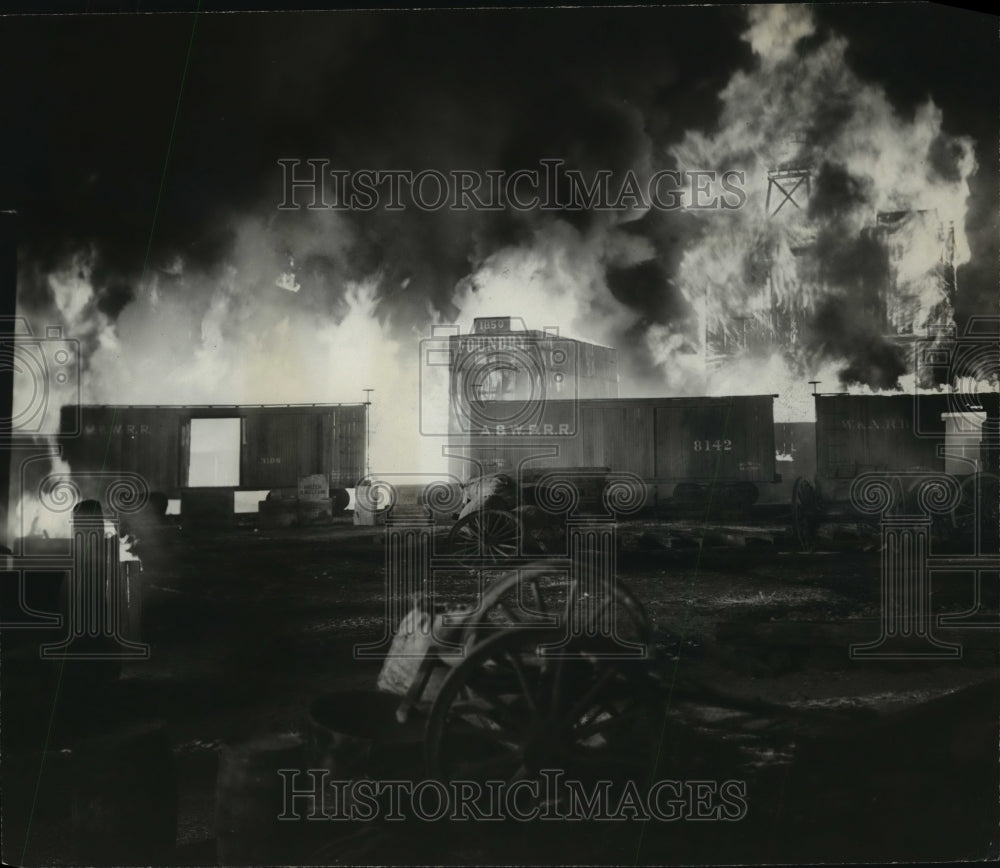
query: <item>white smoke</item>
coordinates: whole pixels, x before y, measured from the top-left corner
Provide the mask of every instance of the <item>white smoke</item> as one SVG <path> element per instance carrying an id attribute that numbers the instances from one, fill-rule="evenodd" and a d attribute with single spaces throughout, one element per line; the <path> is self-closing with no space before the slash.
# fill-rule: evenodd
<path id="1" fill-rule="evenodd" d="M 702 316 L 701 334 L 713 323 L 732 328 L 748 319 L 766 319 L 774 298 L 786 308 L 807 311 L 836 290 L 802 269 L 799 253 L 832 227 L 846 240 L 857 239 L 874 226 L 878 212 L 924 212 L 928 217 L 893 237 L 896 297 L 889 299 L 890 317 L 905 315 L 915 329 L 938 324 L 951 308 L 940 270 L 946 247 L 956 267 L 971 255 L 964 228 L 968 181 L 975 169 L 972 140 L 944 132 L 941 110 L 929 100 L 909 119 L 898 114 L 881 87 L 862 80 L 847 65 L 847 41 L 835 35 L 805 51 L 798 41 L 816 32 L 808 6 L 752 6 L 745 38 L 758 57 L 753 70 L 737 72 L 721 92 L 722 109 L 717 130 L 710 134 L 690 132 L 673 151 L 682 169 L 725 168 L 744 172 L 747 200 L 742 210 L 698 212 L 706 230 L 700 240 L 685 251 L 678 278 L 686 298 Z M 764 390 L 783 394 L 778 407 L 797 415 L 793 406 L 809 407 L 807 379 L 822 380 L 825 391 L 837 388 L 839 367 L 852 360 L 812 357 L 795 334 L 770 359 L 729 359 L 708 377 L 707 391 L 723 395 L 749 382 L 764 383 Z M 777 211 L 786 196 L 776 187 L 768 187 L 770 170 L 808 172 L 813 186 L 823 165 L 836 167 L 856 185 L 855 196 L 831 213 L 809 213 L 804 187 Z M 929 162 L 935 147 L 947 152 L 952 171 L 937 172 Z M 783 181 L 787 191 L 796 183 L 794 179 Z"/>
<path id="2" fill-rule="evenodd" d="M 415 473 L 443 468 L 440 439 L 420 436 L 420 400 L 440 407 L 440 420 L 447 417 L 446 393 L 421 393 L 421 333 L 402 337 L 385 326 L 386 269 L 352 281 L 341 267 L 359 242 L 349 221 L 333 211 L 310 211 L 279 219 L 242 218 L 234 223 L 235 242 L 225 262 L 205 271 L 178 257 L 160 269 L 151 269 L 134 285 L 134 297 L 114 322 L 98 310 L 86 251 L 45 277 L 56 307 L 51 314 L 87 347 L 82 400 L 86 403 L 140 404 L 359 403 L 372 387 L 372 469 Z M 745 37 L 757 57 L 753 70 L 737 72 L 719 94 L 722 110 L 713 133 L 689 132 L 666 159 L 652 141 L 636 159 L 641 178 L 660 168 L 743 171 L 748 198 L 742 210 L 697 212 L 707 231 L 684 251 L 676 284 L 702 322 L 692 330 L 675 323 L 652 324 L 635 339 L 659 367 L 656 378 L 621 383 L 624 396 L 780 392 L 778 418 L 797 418 L 811 407 L 809 378 L 835 386 L 837 362 L 802 358 L 803 369 L 792 369 L 780 352 L 764 360 L 736 358 L 715 369 L 691 349 L 703 341 L 705 320 L 754 315 L 763 301 L 746 276 L 756 250 L 767 249 L 779 294 L 801 295 L 806 306 L 822 288 L 799 280 L 793 249 L 812 240 L 821 227 L 790 205 L 773 220 L 767 217 L 768 170 L 783 164 L 836 164 L 864 184 L 865 197 L 840 217 L 850 231 L 859 233 L 881 211 L 925 209 L 954 226 L 954 263 L 966 261 L 970 255 L 963 222 L 969 177 L 975 168 L 970 139 L 946 135 L 940 109 L 929 101 L 910 118 L 900 117 L 881 88 L 858 78 L 847 65 L 845 40 L 835 36 L 803 53 L 802 38 L 815 35 L 812 15 L 807 6 L 751 6 Z M 493 251 L 456 286 L 453 300 L 464 332 L 477 316 L 521 315 L 529 328 L 558 327 L 562 335 L 611 346 L 636 323 L 637 313 L 609 292 L 607 267 L 635 265 L 656 258 L 650 242 L 622 231 L 621 222 L 641 215 L 597 220 L 585 231 L 555 219 L 540 225 L 528 243 Z M 938 254 L 916 240 L 899 262 L 899 280 L 911 286 L 918 319 L 940 300 L 939 284 L 926 278 Z M 950 150 L 955 173 L 941 176 L 927 165 L 928 153 L 943 139 Z M 45 431 L 58 430 L 58 395 L 45 421 Z M 625 358 L 636 347 L 619 346 Z M 330 267 L 309 266 L 319 259 Z"/>

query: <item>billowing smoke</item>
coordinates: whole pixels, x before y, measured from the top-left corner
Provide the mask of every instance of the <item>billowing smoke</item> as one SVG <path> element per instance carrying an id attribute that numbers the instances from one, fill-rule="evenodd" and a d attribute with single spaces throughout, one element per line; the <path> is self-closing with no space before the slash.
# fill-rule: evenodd
<path id="1" fill-rule="evenodd" d="M 899 114 L 882 88 L 860 79 L 849 67 L 847 41 L 836 34 L 818 34 L 808 7 L 752 7 L 745 37 L 756 55 L 753 68 L 736 72 L 721 93 L 723 106 L 717 130 L 709 135 L 691 133 L 675 149 L 682 167 L 727 166 L 746 172 L 748 199 L 743 210 L 704 213 L 705 232 L 685 253 L 678 279 L 693 306 L 701 303 L 708 355 L 714 344 L 735 347 L 735 356 L 780 354 L 785 373 L 772 385 L 787 398 L 813 378 L 829 381 L 833 365 L 836 384 L 892 390 L 908 370 L 908 352 L 887 336 L 893 334 L 925 335 L 927 329 L 952 324 L 956 301 L 953 269 L 971 258 L 964 223 L 970 179 L 976 168 L 972 139 L 947 133 L 940 109 L 928 99 L 909 117 Z M 756 347 L 744 337 L 757 331 L 769 332 L 771 339 Z M 721 379 L 729 386 L 729 371 Z"/>
<path id="2" fill-rule="evenodd" d="M 887 325 L 882 307 L 890 277 L 890 264 L 887 246 L 866 227 L 859 232 L 850 215 L 870 202 L 874 186 L 871 179 L 854 177 L 842 166 L 824 162 L 817 174 L 814 191 L 807 205 L 807 216 L 818 225 L 811 255 L 817 281 L 824 291 L 808 315 L 802 343 L 805 352 L 815 358 L 847 362 L 839 371 L 840 382 L 845 385 L 861 384 L 878 389 L 894 389 L 907 369 L 906 351 L 886 337 Z"/>
<path id="3" fill-rule="evenodd" d="M 946 128 L 942 111 L 927 98 L 911 113 L 901 113 L 881 87 L 851 72 L 848 40 L 817 26 L 808 7 L 778 7 L 609 10 L 534 10 L 473 17 L 460 13 L 311 16 L 202 16 L 185 74 L 190 18 L 44 22 L 64 48 L 47 59 L 52 77 L 36 77 L 37 59 L 13 44 L 14 63 L 26 69 L 14 114 L 39 121 L 13 144 L 25 208 L 19 307 L 38 330 L 54 321 L 81 343 L 84 401 L 110 403 L 263 403 L 360 401 L 363 388 L 375 388 L 373 453 L 381 467 L 407 470 L 432 460 L 440 442 L 416 442 L 420 341 L 431 325 L 496 314 L 524 316 L 529 327 L 558 326 L 563 334 L 618 347 L 623 395 L 732 393 L 749 390 L 801 393 L 808 378 L 891 389 L 906 372 L 905 360 L 883 336 L 894 322 L 920 328 L 975 305 L 940 277 L 941 227 L 947 227 L 954 265 L 990 272 L 988 232 L 966 235 L 964 218 L 975 161 L 971 140 Z M 277 159 L 323 157 L 342 169 L 529 170 L 554 157 L 583 172 L 633 173 L 642 181 L 662 169 L 741 171 L 747 198 L 740 208 L 707 210 L 424 211 L 279 211 L 282 175 Z M 782 193 L 768 198 L 768 171 L 809 166 L 811 183 L 773 214 Z M 745 338 L 776 309 L 788 334 L 759 359 Z M 41 88 L 81 75 L 87 84 L 53 109 Z M 116 68 L 94 60 L 94 44 L 114 39 Z M 890 277 L 900 289 L 898 310 L 877 302 Z M 888 234 L 912 242 L 902 257 L 886 259 Z M 143 100 L 132 99 L 122 78 L 143 81 Z M 722 364 L 712 358 L 714 340 L 730 348 Z M 49 159 L 31 135 L 62 150 Z M 879 227 L 878 213 L 905 215 Z"/>

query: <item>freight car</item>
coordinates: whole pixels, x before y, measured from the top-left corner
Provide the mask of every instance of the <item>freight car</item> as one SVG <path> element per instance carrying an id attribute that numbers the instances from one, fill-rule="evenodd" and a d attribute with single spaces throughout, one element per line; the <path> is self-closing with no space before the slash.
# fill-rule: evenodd
<path id="1" fill-rule="evenodd" d="M 890 509 L 898 513 L 917 511 L 917 489 L 930 474 L 953 476 L 961 494 L 946 520 L 953 535 L 969 532 L 971 521 L 980 521 L 985 529 L 996 525 L 998 394 L 964 395 L 935 393 L 915 395 L 871 395 L 819 394 L 815 396 L 815 477 L 797 476 L 792 489 L 792 527 L 800 548 L 807 552 L 815 546 L 822 523 L 871 521 L 871 516 L 858 509 L 851 496 L 852 485 L 862 474 L 883 474 L 894 494 Z"/>
<path id="2" fill-rule="evenodd" d="M 120 473 L 140 474 L 151 491 L 159 491 L 173 498 L 200 481 L 192 478 L 193 461 L 192 430 L 202 420 L 230 420 L 234 442 L 227 447 L 238 452 L 238 470 L 219 487 L 240 490 L 294 489 L 301 477 L 322 473 L 329 481 L 331 498 L 343 508 L 347 502 L 347 491 L 364 475 L 366 404 L 319 404 L 311 405 L 161 406 L 127 406 L 93 405 L 63 408 L 63 457 L 69 464 L 72 475 L 85 482 Z M 100 491 L 88 491 L 86 495 L 100 498 Z"/>
<path id="3" fill-rule="evenodd" d="M 461 439 L 453 438 L 450 451 L 465 469 L 467 479 L 465 504 L 452 536 L 455 541 L 470 538 L 486 551 L 492 534 L 509 549 L 512 536 L 523 532 L 509 516 L 518 502 L 529 504 L 538 497 L 524 496 L 537 477 L 547 471 L 568 470 L 568 476 L 593 481 L 603 473 L 628 472 L 643 481 L 646 506 L 674 515 L 744 515 L 758 499 L 760 485 L 777 482 L 772 395 L 727 397 L 549 400 L 531 408 L 527 402 L 484 401 L 476 409 L 480 425 Z"/>
<path id="4" fill-rule="evenodd" d="M 483 402 L 479 417 L 490 421 L 469 434 L 467 440 L 452 451 L 466 462 L 470 476 L 498 472 L 514 474 L 527 469 L 598 467 L 635 474 L 645 482 L 649 504 L 685 509 L 702 507 L 714 500 L 744 509 L 757 500 L 759 484 L 775 482 L 775 439 L 772 395 L 721 397 L 558 400 L 544 401 L 531 419 L 525 420 L 517 402 Z"/>

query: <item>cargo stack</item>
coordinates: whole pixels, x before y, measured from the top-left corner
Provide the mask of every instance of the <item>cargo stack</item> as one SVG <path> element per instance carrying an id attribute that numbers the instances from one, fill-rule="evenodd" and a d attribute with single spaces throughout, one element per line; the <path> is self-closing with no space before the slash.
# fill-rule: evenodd
<path id="1" fill-rule="evenodd" d="M 330 496 L 329 481 L 323 474 L 314 474 L 299 478 L 298 482 L 296 512 L 298 525 L 323 524 L 332 520 L 333 512 L 333 501 Z"/>
<path id="2" fill-rule="evenodd" d="M 328 478 L 322 474 L 312 474 L 299 478 L 297 489 L 272 489 L 265 500 L 259 501 L 258 512 L 261 526 L 274 527 L 306 526 L 330 523 L 335 511 L 340 512 L 343 508 L 340 502 L 331 498 Z"/>

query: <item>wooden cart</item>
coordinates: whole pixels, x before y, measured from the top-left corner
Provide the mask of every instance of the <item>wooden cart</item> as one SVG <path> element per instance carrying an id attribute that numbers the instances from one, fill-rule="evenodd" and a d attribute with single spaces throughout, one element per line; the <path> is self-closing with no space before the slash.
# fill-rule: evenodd
<path id="1" fill-rule="evenodd" d="M 662 692 L 655 665 L 649 620 L 639 600 L 618 580 L 597 583 L 578 580 L 569 563 L 548 558 L 501 574 L 489 586 L 474 610 L 437 615 L 437 633 L 428 645 L 396 715 L 403 723 L 415 709 L 426 713 L 425 756 L 428 773 L 438 780 L 510 781 L 537 776 L 542 770 L 557 769 L 578 780 L 639 780 L 654 767 L 658 736 L 656 711 Z"/>
<path id="2" fill-rule="evenodd" d="M 448 536 L 448 551 L 464 564 L 496 566 L 520 555 L 542 555 L 551 553 L 565 536 L 567 482 L 571 483 L 576 510 L 585 514 L 599 514 L 604 511 L 602 497 L 610 472 L 609 467 L 582 467 L 569 470 L 537 468 L 523 470 L 518 481 L 507 473 L 493 473 L 472 479 L 464 488 L 462 507 Z"/>

